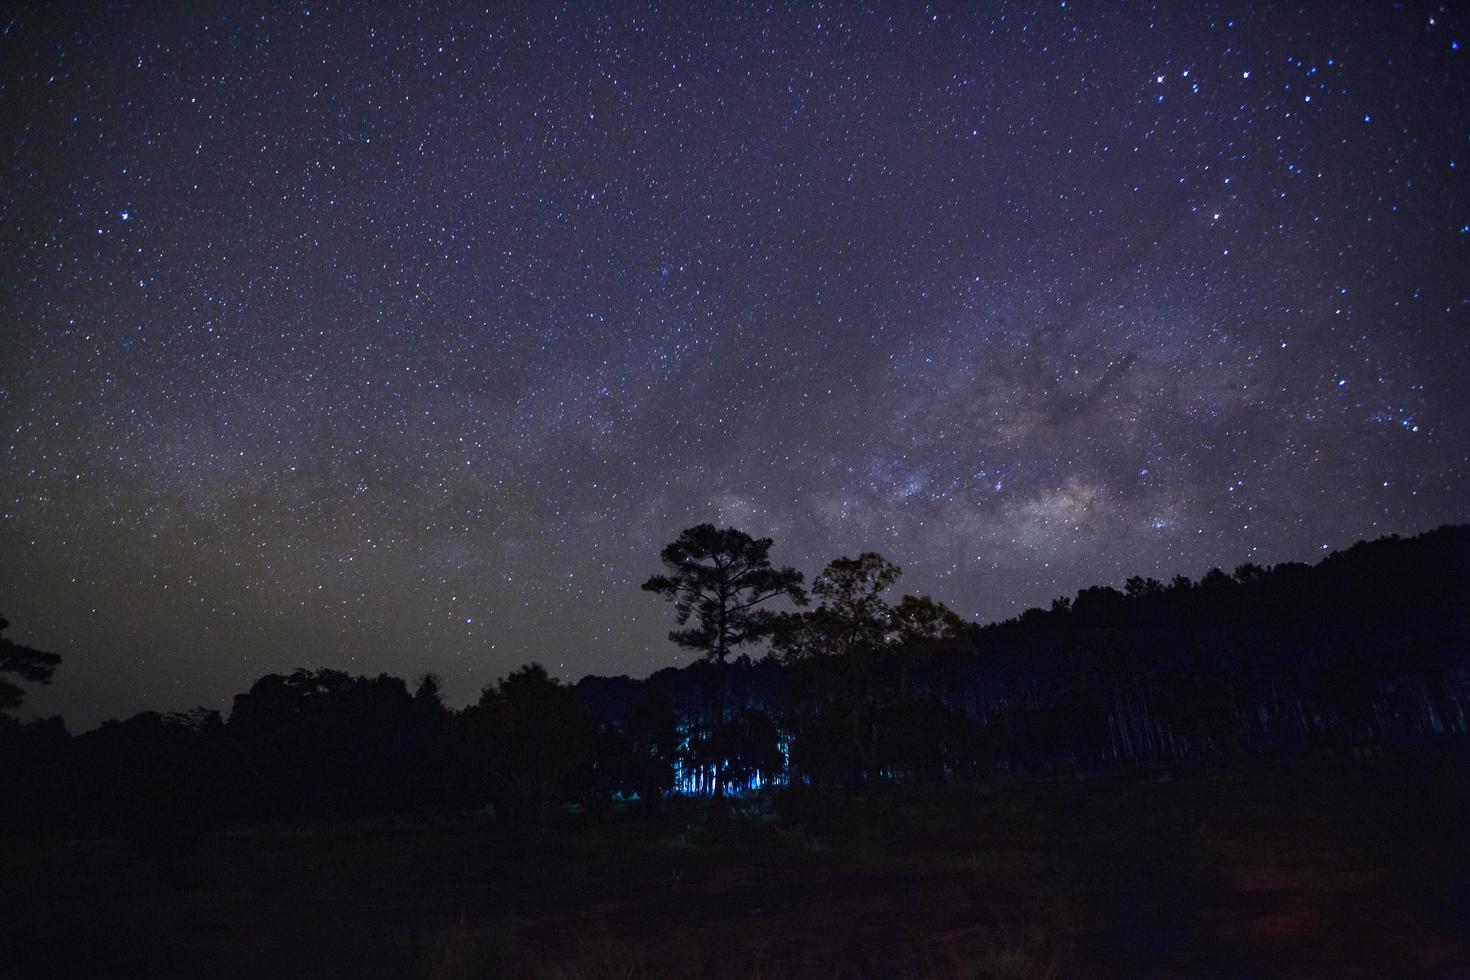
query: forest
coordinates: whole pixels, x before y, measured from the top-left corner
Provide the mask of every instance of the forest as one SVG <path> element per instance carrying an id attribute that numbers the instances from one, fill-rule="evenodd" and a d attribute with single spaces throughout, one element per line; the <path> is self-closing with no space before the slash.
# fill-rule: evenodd
<path id="1" fill-rule="evenodd" d="M 772 540 L 701 524 L 667 545 L 642 588 L 669 601 L 672 649 L 687 663 L 642 678 L 592 676 L 567 685 L 531 663 L 487 684 L 473 705 L 447 706 L 439 680 L 303 668 L 259 677 L 227 711 L 144 712 L 74 735 L 60 718 L 0 718 L 0 971 L 0 976 L 416 977 L 832 978 L 1457 977 L 1470 970 L 1470 787 L 1466 733 L 1470 688 L 1470 525 L 1358 544 L 1318 562 L 1093 587 L 1007 621 L 978 626 L 929 597 L 902 594 L 900 567 L 873 552 L 833 560 L 813 578 L 771 561 Z M 33 684 L 65 683 L 65 658 L 0 637 L 0 709 L 14 713 Z"/>
<path id="2" fill-rule="evenodd" d="M 1464 739 L 1470 707 L 1470 525 L 1358 544 L 1317 563 L 1211 569 L 1199 580 L 1130 578 L 1122 590 L 1098 585 L 1003 622 L 977 626 L 928 597 L 892 598 L 901 569 L 875 553 L 834 560 L 807 585 L 801 572 L 770 563 L 771 541 L 703 524 L 687 530 L 661 554 L 665 571 L 643 585 L 672 602 L 675 644 L 696 654 L 694 662 L 642 678 L 590 676 L 568 686 L 531 663 L 485 686 L 477 702 L 457 711 L 444 704 L 437 677 L 354 676 L 331 668 L 267 674 L 235 698 L 230 711 L 145 712 L 73 735 L 59 717 L 22 722 L 0 714 L 0 825 L 10 831 L 132 838 L 146 851 L 185 853 L 213 828 L 251 821 L 288 821 L 482 808 L 513 827 L 567 805 L 594 811 L 617 805 L 647 813 L 676 796 L 738 797 L 773 791 L 789 807 L 813 796 L 1003 775 L 1056 778 L 1130 770 L 1207 770 L 1242 759 L 1362 758 Z M 61 659 L 5 640 L 0 667 L 21 681 L 47 682 Z M 5 681 L 7 707 L 19 707 L 23 689 Z"/>

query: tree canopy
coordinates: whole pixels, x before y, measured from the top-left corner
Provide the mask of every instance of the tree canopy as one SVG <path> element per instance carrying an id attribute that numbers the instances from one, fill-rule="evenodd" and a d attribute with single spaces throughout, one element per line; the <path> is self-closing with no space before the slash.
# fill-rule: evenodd
<path id="1" fill-rule="evenodd" d="M 663 549 L 660 557 L 668 572 L 649 578 L 641 587 L 674 603 L 676 623 L 682 628 L 670 632 L 670 640 L 685 648 L 701 650 L 711 661 L 724 662 L 734 648 L 757 641 L 772 632 L 777 614 L 759 606 L 781 596 L 798 606 L 808 603 L 801 572 L 792 567 L 773 567 L 769 557 L 772 538 L 755 538 L 735 528 L 720 529 L 708 522 L 684 530 L 678 538 Z"/>
<path id="2" fill-rule="evenodd" d="M 964 621 L 944 604 L 926 596 L 905 595 L 896 606 L 882 596 L 901 577 L 901 567 L 879 554 L 865 551 L 856 558 L 842 557 L 832 560 L 813 581 L 812 595 L 819 600 L 817 607 L 799 614 L 786 614 L 776 624 L 773 646 L 782 660 L 791 664 L 819 657 L 852 657 L 905 647 L 915 650 L 925 645 L 956 640 L 964 629 Z"/>
<path id="3" fill-rule="evenodd" d="M 477 706 L 470 711 L 473 725 L 489 750 L 486 769 L 492 800 L 513 819 L 521 818 L 564 796 L 573 777 L 592 756 L 595 725 L 574 690 L 561 684 L 539 664 L 527 664 L 483 690 Z"/>
<path id="4" fill-rule="evenodd" d="M 0 637 L 0 674 L 12 674 L 29 683 L 45 685 L 50 683 L 52 677 L 61 660 L 59 655 L 39 650 L 13 642 L 7 638 Z M 20 686 L 0 676 L 0 711 L 10 710 L 20 707 L 24 700 L 25 692 Z M 9 627 L 9 622 L 0 616 L 0 633 Z"/>

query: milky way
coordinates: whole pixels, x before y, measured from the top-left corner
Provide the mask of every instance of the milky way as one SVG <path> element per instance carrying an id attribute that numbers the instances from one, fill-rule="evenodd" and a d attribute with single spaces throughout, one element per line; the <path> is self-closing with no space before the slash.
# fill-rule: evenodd
<path id="1" fill-rule="evenodd" d="M 444 677 L 452 703 L 528 659 L 570 679 L 688 662 L 667 640 L 669 610 L 637 587 L 679 529 L 706 519 L 775 538 L 774 558 L 814 572 L 830 557 L 876 549 L 905 567 L 899 590 L 931 593 L 971 618 L 998 619 L 1093 583 L 1317 557 L 1359 539 L 1470 519 L 1470 109 L 1470 24 L 1442 6 L 1349 3 L 1292 13 L 1180 3 L 1153 7 L 1050 3 L 1043 8 L 830 7 L 627 10 L 620 5 L 491 5 L 488 14 L 395 5 L 281 6 L 247 14 L 161 13 L 158 5 L 11 10 L 0 37 L 0 342 L 0 607 L 17 639 L 64 655 L 55 683 L 27 705 L 81 725 L 147 708 L 221 707 L 260 674 L 304 664 Z"/>

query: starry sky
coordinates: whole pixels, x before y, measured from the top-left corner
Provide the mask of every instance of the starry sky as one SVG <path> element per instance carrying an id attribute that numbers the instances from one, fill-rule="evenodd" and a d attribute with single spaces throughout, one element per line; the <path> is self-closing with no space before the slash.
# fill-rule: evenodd
<path id="1" fill-rule="evenodd" d="M 681 528 L 708 520 L 776 538 L 773 557 L 814 574 L 830 557 L 876 549 L 905 567 L 899 590 L 931 593 L 967 616 L 991 621 L 1095 583 L 1317 557 L 1359 539 L 1470 519 L 1470 22 L 1450 5 L 1368 2 L 1308 6 L 1054 3 L 947 6 L 491 4 L 486 12 L 419 4 L 251 5 L 247 12 L 140 4 L 11 6 L 0 25 L 0 601 L 14 638 L 64 655 L 54 686 L 33 692 L 28 713 L 64 713 L 74 730 L 141 710 L 220 707 L 262 673 L 305 665 L 444 676 L 451 704 L 532 658 L 570 681 L 589 672 L 641 675 L 691 658 L 668 643 L 669 608 L 637 587 Z"/>

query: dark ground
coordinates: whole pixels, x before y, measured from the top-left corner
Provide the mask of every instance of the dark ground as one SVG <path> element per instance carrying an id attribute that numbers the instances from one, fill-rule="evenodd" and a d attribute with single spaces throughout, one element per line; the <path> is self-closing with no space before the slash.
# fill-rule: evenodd
<path id="1" fill-rule="evenodd" d="M 198 977 L 1019 977 L 1470 977 L 1470 839 L 1465 758 L 1258 766 L 1174 778 L 1149 775 L 903 788 L 862 799 L 740 803 L 728 810 L 681 800 L 662 813 L 557 814 L 534 832 L 510 833 L 478 814 L 335 825 L 244 827 L 209 835 L 194 853 L 144 853 L 127 841 L 0 841 L 0 978 L 145 976 Z"/>

